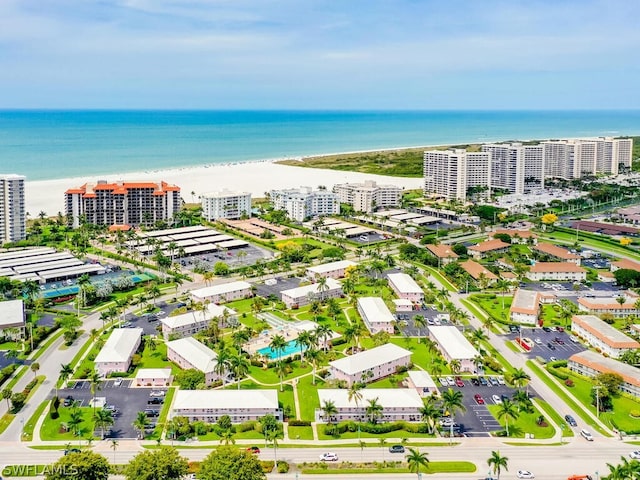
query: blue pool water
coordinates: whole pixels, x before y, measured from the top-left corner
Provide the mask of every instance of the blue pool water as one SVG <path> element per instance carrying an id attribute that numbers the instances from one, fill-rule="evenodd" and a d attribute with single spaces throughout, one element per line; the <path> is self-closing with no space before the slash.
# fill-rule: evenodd
<path id="1" fill-rule="evenodd" d="M 280 356 L 274 351 L 270 347 L 266 347 L 259 350 L 258 349 L 258 353 L 271 359 L 284 358 L 296 354 L 300 353 L 300 346 L 295 345 L 295 340 L 290 340 L 286 345 L 284 349 L 280 351 Z M 302 346 L 302 351 L 306 350 L 306 348 Z"/>

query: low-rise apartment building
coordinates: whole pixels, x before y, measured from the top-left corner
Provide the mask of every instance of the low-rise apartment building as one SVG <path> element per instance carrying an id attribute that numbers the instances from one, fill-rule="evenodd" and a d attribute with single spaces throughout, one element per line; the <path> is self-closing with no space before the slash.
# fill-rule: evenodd
<path id="1" fill-rule="evenodd" d="M 487 255 L 495 253 L 503 253 L 509 250 L 510 244 L 506 243 L 499 239 L 491 239 L 472 246 L 468 247 L 468 254 L 476 259 L 481 259 L 486 257 Z"/>
<path id="2" fill-rule="evenodd" d="M 453 262 L 458 259 L 458 255 L 452 250 L 451 245 L 443 244 L 433 245 L 435 244 L 428 244 L 424 246 L 438 259 L 439 266 L 443 266 Z"/>
<path id="3" fill-rule="evenodd" d="M 111 334 L 96 357 L 94 361 L 96 371 L 101 376 L 106 376 L 112 373 L 126 373 L 131 363 L 132 358 L 140 346 L 143 332 L 143 328 L 118 328 L 113 330 Z"/>
<path id="4" fill-rule="evenodd" d="M 210 385 L 218 380 L 222 379 L 223 375 L 216 371 L 217 363 L 217 353 L 202 343 L 192 337 L 188 337 L 167 342 L 167 358 L 184 370 L 195 369 L 204 373 L 206 385 Z"/>
<path id="5" fill-rule="evenodd" d="M 530 269 L 527 275 L 530 280 L 535 281 L 547 280 L 556 281 L 569 281 L 578 282 L 585 281 L 587 277 L 587 272 L 585 269 L 574 263 L 564 262 L 536 262 Z"/>
<path id="6" fill-rule="evenodd" d="M 457 327 L 450 325 L 444 326 L 429 326 L 429 338 L 436 342 L 438 348 L 447 362 L 451 362 L 453 360 L 457 360 L 460 364 L 460 371 L 474 372 L 476 368 L 473 360 L 480 356 L 480 354 L 460 331 Z"/>
<path id="7" fill-rule="evenodd" d="M 478 284 L 484 283 L 483 288 L 486 288 L 486 286 L 490 286 L 498 280 L 499 277 L 479 263 L 472 260 L 467 260 L 460 263 L 460 267 L 474 279 Z"/>
<path id="8" fill-rule="evenodd" d="M 394 328 L 395 318 L 386 305 L 383 299 L 379 297 L 361 297 L 357 299 L 357 310 L 367 328 L 372 335 L 382 331 L 392 334 L 394 333 Z"/>
<path id="9" fill-rule="evenodd" d="M 0 336 L 14 340 L 24 338 L 25 334 L 25 317 L 24 302 L 20 299 L 8 300 L 0 302 Z"/>
<path id="10" fill-rule="evenodd" d="M 640 348 L 640 343 L 636 341 L 594 315 L 574 315 L 572 319 L 572 333 L 581 338 L 594 348 L 605 355 L 614 358 L 618 358 L 627 350 Z"/>
<path id="11" fill-rule="evenodd" d="M 237 313 L 233 310 L 227 307 L 218 305 L 214 303 L 207 303 L 203 311 L 193 311 L 174 316 L 166 317 L 160 320 L 162 327 L 162 335 L 166 341 L 179 338 L 192 336 L 208 328 L 214 319 L 222 326 L 235 323 L 237 320 Z"/>
<path id="12" fill-rule="evenodd" d="M 252 291 L 252 287 L 250 283 L 243 281 L 235 281 L 227 283 L 215 285 L 191 291 L 191 297 L 193 301 L 199 302 L 203 302 L 207 301 L 218 304 L 251 297 L 253 295 Z"/>
<path id="13" fill-rule="evenodd" d="M 422 289 L 410 275 L 403 273 L 392 273 L 387 275 L 388 283 L 391 288 L 399 298 L 409 300 L 415 303 L 422 303 L 424 300 L 424 292 Z"/>
<path id="14" fill-rule="evenodd" d="M 209 221 L 220 219 L 238 219 L 251 216 L 251 193 L 243 192 L 234 192 L 226 190 L 206 193 L 201 196 L 202 216 Z"/>
<path id="15" fill-rule="evenodd" d="M 362 212 L 371 213 L 376 210 L 382 208 L 395 207 L 400 205 L 402 194 L 402 188 L 392 185 L 379 185 L 374 181 L 368 180 L 362 183 L 352 183 L 338 184 L 333 187 L 333 191 L 338 197 L 340 202 L 351 205 L 356 212 Z"/>
<path id="16" fill-rule="evenodd" d="M 372 419 L 367 413 L 367 407 L 374 402 L 383 408 L 376 420 L 380 422 L 392 422 L 397 421 L 420 422 L 421 418 L 420 410 L 423 406 L 423 401 L 414 389 L 397 389 L 366 389 L 360 390 L 363 399 L 357 401 L 353 398 L 349 399 L 349 391 L 345 389 L 321 389 L 317 390 L 321 408 L 315 411 L 316 422 L 333 423 L 344 421 L 366 421 Z M 335 406 L 337 413 L 328 418 L 322 407 L 328 404 Z"/>
<path id="17" fill-rule="evenodd" d="M 510 318 L 511 322 L 530 325 L 537 325 L 540 313 L 541 294 L 536 291 L 518 289 L 515 291 L 510 310 Z"/>
<path id="18" fill-rule="evenodd" d="M 137 387 L 167 387 L 171 385 L 173 377 L 171 368 L 140 368 L 136 373 L 134 384 Z"/>
<path id="19" fill-rule="evenodd" d="M 563 262 L 575 263 L 577 265 L 581 265 L 581 259 L 580 255 L 575 254 L 564 248 L 545 242 L 539 242 L 538 244 L 532 247 L 536 251 Z"/>
<path id="20" fill-rule="evenodd" d="M 258 420 L 268 414 L 274 415 L 278 421 L 283 421 L 283 412 L 279 407 L 277 390 L 265 390 L 252 390 L 249 395 L 246 390 L 177 390 L 171 407 L 170 418 L 181 416 L 187 417 L 190 422 L 201 421 L 208 423 L 215 423 L 222 417 L 226 415 L 230 417 L 232 423 L 239 423 Z"/>
<path id="21" fill-rule="evenodd" d="M 489 233 L 489 238 L 494 238 L 495 235 L 500 234 L 504 235 L 505 234 L 510 236 L 511 240 L 511 244 L 531 244 L 535 245 L 538 239 L 537 235 L 529 230 L 507 229 L 497 229 L 494 231 Z"/>
<path id="22" fill-rule="evenodd" d="M 323 277 L 337 279 L 345 277 L 345 274 L 348 269 L 357 267 L 358 264 L 349 260 L 342 260 L 309 267 L 306 270 L 306 275 L 310 280 L 315 280 L 319 277 Z"/>
<path id="23" fill-rule="evenodd" d="M 391 343 L 367 350 L 333 361 L 329 363 L 329 372 L 332 379 L 345 381 L 349 386 L 356 382 L 361 382 L 368 383 L 395 373 L 399 367 L 408 367 L 411 362 L 411 356 L 412 352 Z"/>
<path id="24" fill-rule="evenodd" d="M 632 315 L 639 315 L 640 311 L 636 305 L 639 297 L 635 292 L 629 290 L 615 297 L 580 297 L 577 301 L 579 309 L 596 315 L 609 314 L 616 318 L 623 318 Z"/>
<path id="25" fill-rule="evenodd" d="M 322 300 L 330 298 L 337 298 L 343 295 L 342 284 L 338 281 L 329 277 L 324 284 L 319 283 L 315 283 L 286 290 L 281 291 L 281 299 L 289 309 L 302 307 L 311 303 L 315 300 Z"/>
<path id="26" fill-rule="evenodd" d="M 603 373 L 612 373 L 620 375 L 623 381 L 620 387 L 621 391 L 635 397 L 640 398 L 640 375 L 638 375 L 638 368 L 633 366 L 604 356 L 595 352 L 587 350 L 573 355 L 568 359 L 568 368 L 573 371 L 587 377 L 592 378 Z"/>
<path id="27" fill-rule="evenodd" d="M 640 272 L 640 263 L 627 259 L 621 259 L 610 263 L 610 269 L 612 273 L 619 269 L 623 269 L 632 270 Z"/>

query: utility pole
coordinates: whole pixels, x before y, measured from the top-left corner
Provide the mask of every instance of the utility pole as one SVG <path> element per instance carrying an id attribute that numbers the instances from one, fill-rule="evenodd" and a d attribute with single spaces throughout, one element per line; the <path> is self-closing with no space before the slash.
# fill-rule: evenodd
<path id="1" fill-rule="evenodd" d="M 596 415 L 598 419 L 599 417 L 599 391 L 601 388 L 602 387 L 597 385 L 593 387 L 595 391 L 596 395 Z"/>

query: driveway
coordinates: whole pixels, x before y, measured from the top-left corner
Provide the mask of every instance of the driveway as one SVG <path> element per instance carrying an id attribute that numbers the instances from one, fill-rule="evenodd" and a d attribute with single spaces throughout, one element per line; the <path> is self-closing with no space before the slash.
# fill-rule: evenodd
<path id="1" fill-rule="evenodd" d="M 531 359 L 538 357 L 542 357 L 549 361 L 551 357 L 558 359 L 567 359 L 574 354 L 586 350 L 584 346 L 578 342 L 574 342 L 570 339 L 571 335 L 566 332 L 551 331 L 547 332 L 540 328 L 525 328 L 521 327 L 522 338 L 529 338 L 535 342 L 531 351 L 524 353 Z M 509 333 L 505 336 L 511 340 L 518 338 L 518 333 Z M 538 338 L 540 343 L 536 342 Z"/>

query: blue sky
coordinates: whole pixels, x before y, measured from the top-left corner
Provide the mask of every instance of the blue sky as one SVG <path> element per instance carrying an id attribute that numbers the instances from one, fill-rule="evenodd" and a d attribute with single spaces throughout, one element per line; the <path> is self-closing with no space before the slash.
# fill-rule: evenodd
<path id="1" fill-rule="evenodd" d="M 172 108 L 259 109 L 640 109 L 640 67 L 637 61 L 640 50 L 640 2 L 633 0 L 331 0 L 0 0 L 0 108 Z"/>

